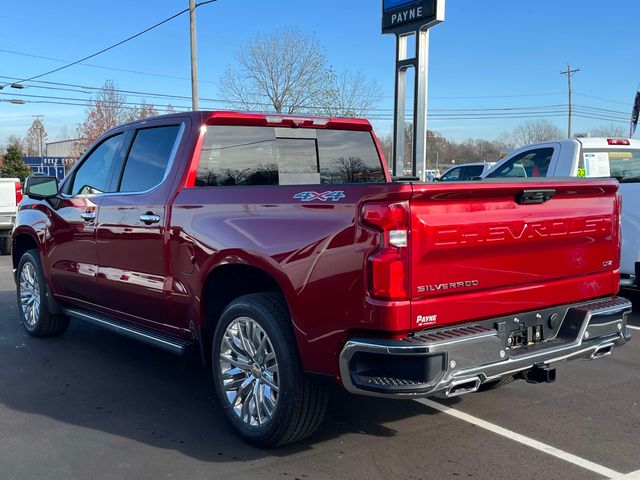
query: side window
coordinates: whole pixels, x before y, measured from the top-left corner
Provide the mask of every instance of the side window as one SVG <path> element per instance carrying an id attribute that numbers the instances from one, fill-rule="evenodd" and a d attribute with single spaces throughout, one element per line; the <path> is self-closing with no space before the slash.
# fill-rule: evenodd
<path id="1" fill-rule="evenodd" d="M 481 176 L 484 170 L 484 166 L 480 165 L 475 165 L 477 166 L 469 166 L 465 168 L 465 171 L 463 180 L 472 180 L 477 177 Z"/>
<path id="2" fill-rule="evenodd" d="M 443 181 L 456 181 L 460 179 L 460 175 L 462 171 L 462 167 L 457 167 L 451 170 L 450 170 L 443 175 L 441 179 Z"/>
<path id="3" fill-rule="evenodd" d="M 554 152 L 554 148 L 544 148 L 540 149 L 526 151 L 514 157 L 489 175 L 488 178 L 527 178 L 546 177 Z"/>
<path id="4" fill-rule="evenodd" d="M 89 154 L 75 172 L 71 186 L 67 193 L 74 196 L 79 195 L 90 195 L 104 193 L 108 191 L 115 159 L 123 138 L 123 134 L 118 134 L 107 139 L 103 142 Z"/>
<path id="5" fill-rule="evenodd" d="M 171 125 L 141 129 L 137 131 L 125 164 L 119 188 L 119 192 L 141 192 L 146 191 L 160 184 L 164 178 L 177 138 L 180 129 L 180 125 Z"/>
<path id="6" fill-rule="evenodd" d="M 381 160 L 370 132 L 362 131 L 327 130 L 318 130 L 318 146 L 320 165 L 321 183 L 385 183 L 385 178 Z"/>

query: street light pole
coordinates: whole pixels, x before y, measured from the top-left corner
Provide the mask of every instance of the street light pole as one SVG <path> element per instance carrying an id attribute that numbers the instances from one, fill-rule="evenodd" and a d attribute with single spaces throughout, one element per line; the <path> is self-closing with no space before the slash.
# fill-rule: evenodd
<path id="1" fill-rule="evenodd" d="M 195 112 L 199 109 L 198 102 L 198 84 L 197 61 L 196 23 L 196 5 L 195 0 L 189 0 L 190 24 L 190 38 L 191 60 L 191 71 L 192 93 L 192 108 Z"/>

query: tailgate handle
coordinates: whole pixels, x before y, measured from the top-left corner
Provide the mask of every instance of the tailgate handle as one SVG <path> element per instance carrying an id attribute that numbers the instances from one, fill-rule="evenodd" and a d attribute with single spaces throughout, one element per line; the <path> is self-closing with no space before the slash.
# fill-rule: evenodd
<path id="1" fill-rule="evenodd" d="M 518 204 L 524 205 L 533 204 L 540 204 L 545 203 L 551 199 L 556 193 L 556 189 L 539 189 L 533 190 L 524 190 L 519 193 L 516 198 Z"/>

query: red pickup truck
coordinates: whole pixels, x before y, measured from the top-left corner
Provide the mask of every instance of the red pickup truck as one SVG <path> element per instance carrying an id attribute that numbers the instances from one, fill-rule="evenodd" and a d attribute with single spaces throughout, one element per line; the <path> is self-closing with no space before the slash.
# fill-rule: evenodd
<path id="1" fill-rule="evenodd" d="M 104 135 L 90 148 L 60 185 L 53 177 L 34 176 L 27 180 L 12 241 L 21 324 L 33 336 L 61 335 L 72 318 L 96 324 L 178 354 L 196 350 L 211 366 L 218 401 L 241 437 L 257 445 L 272 446 L 296 441 L 312 433 L 321 422 L 327 401 L 322 379 L 331 378 L 352 393 L 397 398 L 438 396 L 451 397 L 497 386 L 518 377 L 532 383 L 554 381 L 556 364 L 570 359 L 602 357 L 629 339 L 626 322 L 631 303 L 615 296 L 619 286 L 620 202 L 615 179 L 575 181 L 554 179 L 425 184 L 391 179 L 369 122 L 359 120 L 222 112 L 196 112 L 159 117 L 117 127 Z"/>

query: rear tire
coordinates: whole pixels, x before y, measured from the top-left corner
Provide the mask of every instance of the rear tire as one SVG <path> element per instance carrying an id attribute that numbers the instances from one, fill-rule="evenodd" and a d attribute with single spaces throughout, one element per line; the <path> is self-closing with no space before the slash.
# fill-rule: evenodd
<path id="1" fill-rule="evenodd" d="M 217 398 L 227 417 L 237 432 L 245 441 L 260 447 L 280 446 L 301 440 L 314 432 L 320 424 L 326 410 L 327 394 L 322 387 L 304 375 L 291 325 L 289 312 L 281 295 L 273 293 L 263 293 L 241 296 L 226 307 L 218 323 L 213 337 L 212 354 L 212 368 Z"/>
<path id="2" fill-rule="evenodd" d="M 22 326 L 30 336 L 39 337 L 57 336 L 65 332 L 69 324 L 69 318 L 63 315 L 50 313 L 47 304 L 47 287 L 39 257 L 38 250 L 33 249 L 28 251 L 21 257 L 16 274 L 18 310 Z"/>

